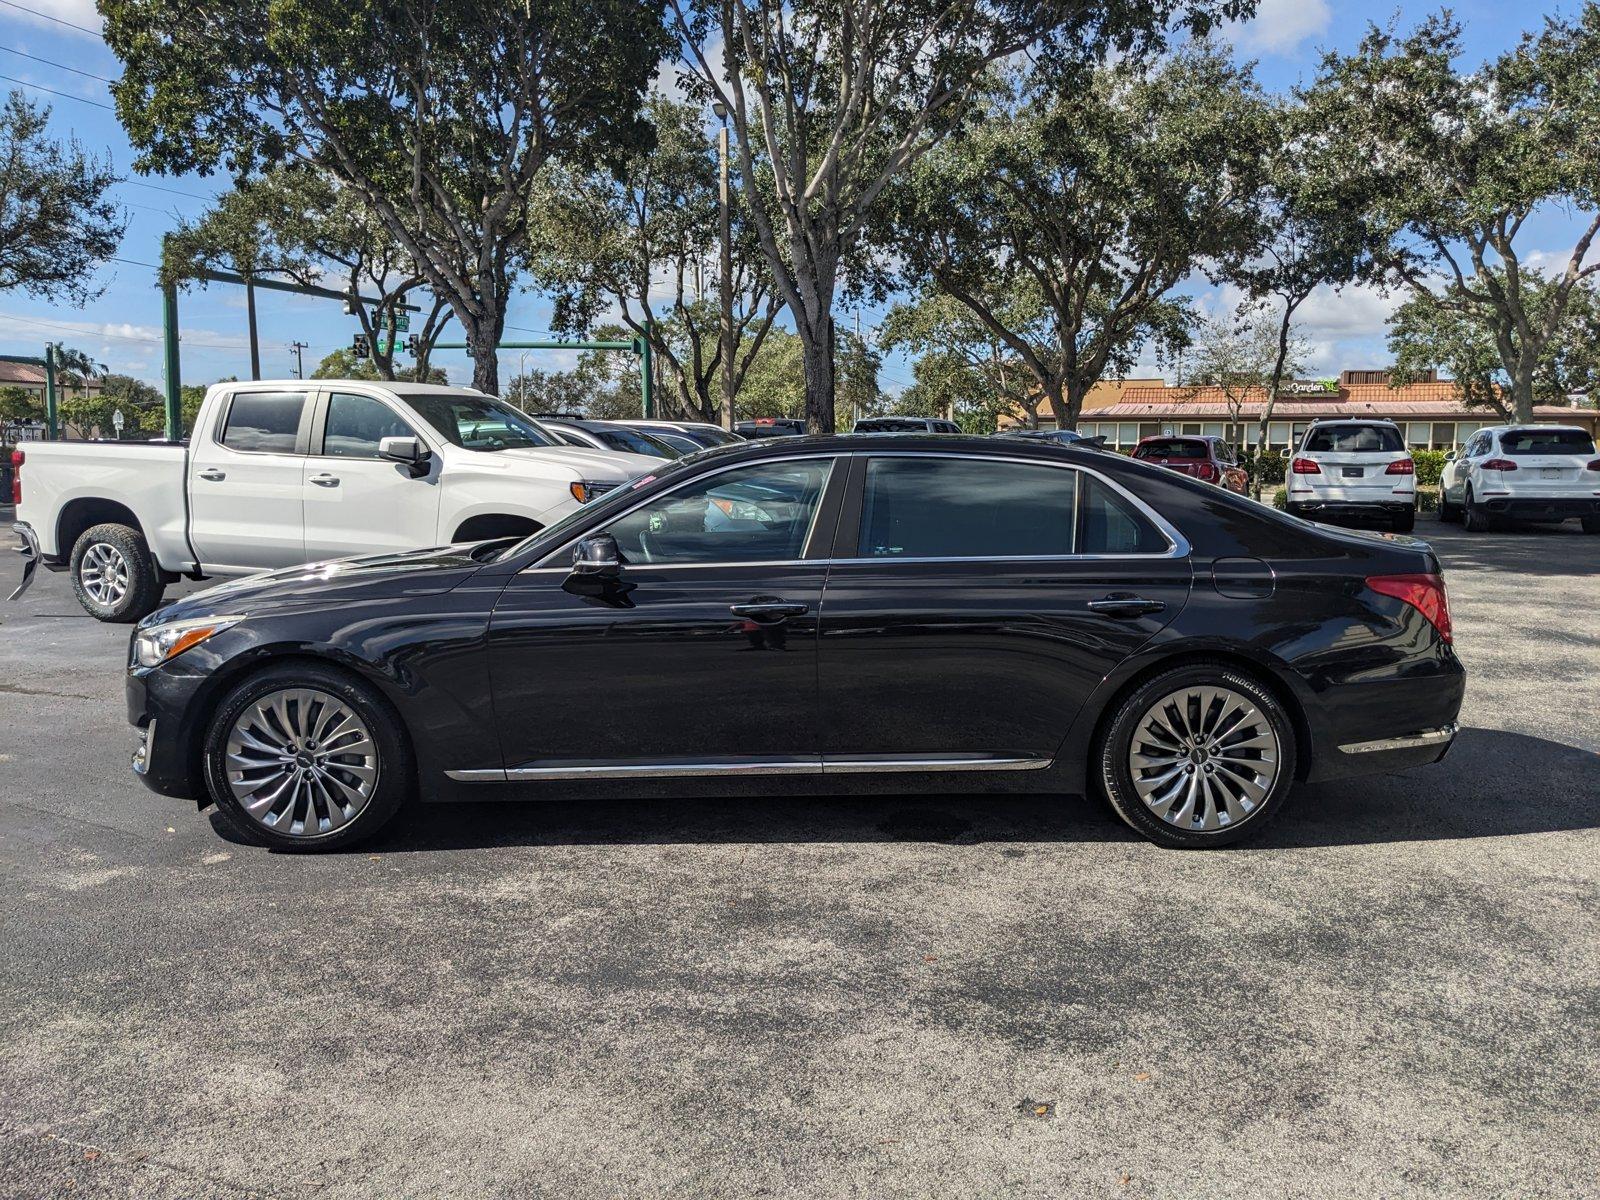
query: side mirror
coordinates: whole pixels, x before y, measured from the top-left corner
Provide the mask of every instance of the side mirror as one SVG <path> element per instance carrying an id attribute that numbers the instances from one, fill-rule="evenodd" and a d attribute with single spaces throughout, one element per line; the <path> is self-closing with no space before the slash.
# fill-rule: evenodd
<path id="1" fill-rule="evenodd" d="M 427 472 L 427 464 L 432 455 L 430 450 L 415 436 L 382 437 L 379 442 L 379 457 L 386 460 L 402 463 L 408 466 L 413 477 L 419 477 Z"/>
<path id="2" fill-rule="evenodd" d="M 604 578 L 615 578 L 621 575 L 622 563 L 620 551 L 615 538 L 609 534 L 602 533 L 588 536 L 580 540 L 574 549 L 572 571 L 574 575 Z"/>
<path id="3" fill-rule="evenodd" d="M 1453 461 L 1456 457 L 1456 452 L 1453 450 L 1446 452 L 1444 461 L 1448 462 Z"/>

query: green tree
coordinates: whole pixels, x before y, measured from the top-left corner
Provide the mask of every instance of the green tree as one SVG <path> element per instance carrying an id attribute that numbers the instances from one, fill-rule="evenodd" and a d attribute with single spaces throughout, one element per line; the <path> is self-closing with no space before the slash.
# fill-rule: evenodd
<path id="1" fill-rule="evenodd" d="M 649 137 L 638 106 L 667 42 L 658 4 L 646 0 L 555 0 L 505 6 L 411 0 L 353 0 L 337 5 L 301 0 L 254 5 L 212 0 L 102 0 L 106 42 L 124 65 L 112 94 L 141 170 L 208 172 L 222 168 L 241 178 L 286 161 L 310 162 L 353 191 L 410 258 L 434 294 L 449 305 L 474 351 L 474 385 L 492 393 L 498 386 L 497 346 L 527 242 L 530 191 L 542 168 L 555 156 L 599 159 Z"/>
<path id="2" fill-rule="evenodd" d="M 386 375 L 375 365 L 372 358 L 357 358 L 350 347 L 341 347 L 322 358 L 311 374 L 313 379 L 398 380 L 442 384 L 448 383 L 448 375 L 442 368 L 424 367 L 419 375 L 418 368 L 414 366 L 391 369 Z"/>
<path id="3" fill-rule="evenodd" d="M 35 394 L 27 389 L 13 385 L 0 388 L 0 422 L 14 424 L 43 419 L 44 411 Z"/>
<path id="4" fill-rule="evenodd" d="M 1492 329 L 1473 312 L 1427 291 L 1411 296 L 1389 319 L 1388 345 L 1396 360 L 1392 380 L 1397 384 L 1412 382 L 1438 369 L 1453 380 L 1466 406 L 1490 409 L 1506 421 L 1516 419 L 1511 403 L 1510 381 Z M 1591 396 L 1600 382 L 1600 296 L 1590 281 L 1566 295 L 1564 316 L 1540 357 L 1532 383 L 1534 403 L 1563 405 L 1576 396 Z M 1521 286 L 1524 304 L 1535 322 L 1542 321 L 1548 306 L 1556 302 L 1558 287 L 1542 273 L 1523 268 Z"/>
<path id="5" fill-rule="evenodd" d="M 654 146 L 627 154 L 617 170 L 551 172 L 537 194 L 529 265 L 534 277 L 556 296 L 555 328 L 581 334 L 601 312 L 617 311 L 630 336 L 647 336 L 673 387 L 663 398 L 669 411 L 711 422 L 719 421 L 723 377 L 719 251 L 718 165 L 697 107 L 655 97 L 648 109 L 657 134 Z M 733 385 L 735 393 L 782 305 L 741 202 L 731 209 Z"/>
<path id="6" fill-rule="evenodd" d="M 354 192 L 321 171 L 296 165 L 272 169 L 237 184 L 196 221 L 185 221 L 163 241 L 162 281 L 180 283 L 198 279 L 201 269 L 224 269 L 251 279 L 282 275 L 301 285 L 328 286 L 331 276 L 347 294 L 374 296 L 376 305 L 351 304 L 351 312 L 371 346 L 371 368 L 378 379 L 406 378 L 387 335 L 409 293 L 424 282 L 413 261 L 375 214 Z M 416 331 L 417 363 L 424 372 L 433 347 L 450 315 L 443 300 L 437 298 Z"/>
<path id="7" fill-rule="evenodd" d="M 1217 49 L 1200 44 L 1151 67 L 1128 59 L 1081 74 L 1043 65 L 1004 77 L 969 132 L 929 153 L 899 186 L 878 237 L 907 280 L 927 279 L 969 308 L 1030 372 L 1062 429 L 1075 427 L 1088 389 L 1104 374 L 1126 372 L 1148 346 L 1164 354 L 1185 344 L 1193 315 L 1171 291 L 1184 278 L 1253 244 L 1259 229 L 1254 203 L 1270 138 L 1270 114 L 1248 67 L 1236 67 Z M 1030 288 L 1040 297 L 1038 307 L 1015 303 Z"/>
<path id="8" fill-rule="evenodd" d="M 1390 279 L 1488 332 L 1506 381 L 1510 412 L 1518 422 L 1530 419 L 1542 369 L 1562 339 L 1569 308 L 1582 283 L 1600 271 L 1600 261 L 1587 262 L 1600 226 L 1600 21 L 1600 6 L 1589 2 L 1573 19 L 1549 18 L 1541 30 L 1478 69 L 1461 69 L 1461 26 L 1447 13 L 1431 18 L 1406 37 L 1374 27 L 1353 54 L 1327 56 L 1322 72 L 1331 98 L 1320 110 L 1321 133 L 1355 169 L 1366 163 L 1380 187 L 1369 215 L 1391 237 L 1381 260 Z M 1576 218 L 1577 236 L 1551 272 L 1531 268 L 1529 221 L 1537 209 L 1560 207 Z"/>
<path id="9" fill-rule="evenodd" d="M 121 411 L 124 423 L 120 436 L 127 441 L 154 436 L 164 429 L 163 396 L 154 387 L 133 377 L 120 374 L 106 374 L 101 378 L 99 391 L 64 397 L 58 407 L 58 414 L 68 433 L 78 438 L 112 438 L 118 436 L 115 426 L 115 414 Z"/>
<path id="10" fill-rule="evenodd" d="M 808 426 L 814 433 L 831 431 L 834 422 L 836 330 L 832 311 L 843 273 L 856 263 L 868 217 L 893 179 L 960 125 L 991 65 L 1026 52 L 1056 59 L 1095 59 L 1110 48 L 1132 57 L 1163 44 L 1168 22 L 1176 14 L 1189 29 L 1202 33 L 1215 21 L 1253 12 L 1254 0 L 1057 0 L 1044 4 L 949 3 L 934 0 L 669 0 L 673 24 L 696 99 L 715 99 L 726 108 L 759 245 L 794 321 L 803 352 Z"/>
<path id="11" fill-rule="evenodd" d="M 1046 396 L 1017 354 L 971 308 L 947 294 L 926 287 L 911 300 L 897 304 L 888 312 L 879 336 L 885 350 L 903 350 L 915 355 L 913 385 L 900 398 L 895 410 L 910 415 L 937 415 L 953 410 L 964 423 L 970 413 L 974 428 L 991 431 L 1002 414 L 1025 420 L 1029 428 L 1038 428 L 1038 411 Z M 1039 290 L 1028 281 L 1013 280 L 1008 294 L 997 290 L 984 298 L 1005 328 L 1034 329 L 1045 319 Z"/>
<path id="12" fill-rule="evenodd" d="M 48 137 L 49 108 L 32 105 L 20 91 L 12 91 L 0 113 L 0 292 L 20 289 L 40 299 L 80 306 L 99 296 L 105 287 L 95 281 L 95 267 L 117 253 L 127 222 L 107 193 L 118 180 L 108 160 L 89 155 L 75 139 L 63 144 Z"/>

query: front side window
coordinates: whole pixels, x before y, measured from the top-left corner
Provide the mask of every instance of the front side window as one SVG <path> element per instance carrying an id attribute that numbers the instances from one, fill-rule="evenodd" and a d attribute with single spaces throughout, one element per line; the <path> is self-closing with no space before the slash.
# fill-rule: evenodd
<path id="1" fill-rule="evenodd" d="M 506 403 L 487 397 L 464 394 L 430 393 L 406 394 L 404 402 L 450 443 L 467 450 L 489 452 L 511 449 L 549 446 L 557 444 L 537 423 Z"/>
<path id="2" fill-rule="evenodd" d="M 220 439 L 221 444 L 235 451 L 257 453 L 295 453 L 297 437 L 308 396 L 306 392 L 243 392 L 235 395 L 230 405 L 225 429 Z"/>
<path id="3" fill-rule="evenodd" d="M 831 458 L 747 465 L 699 479 L 674 492 L 654 499 L 605 528 L 616 539 L 625 562 L 640 564 L 669 564 L 793 561 L 801 558 L 832 464 Z"/>
<path id="4" fill-rule="evenodd" d="M 1060 556 L 1075 553 L 1076 472 L 1055 467 L 990 460 L 884 457 L 868 461 L 858 547 L 862 558 L 956 558 Z"/>
<path id="5" fill-rule="evenodd" d="M 381 439 L 387 437 L 415 437 L 415 431 L 386 404 L 371 397 L 355 394 L 336 392 L 330 394 L 323 443 L 322 453 L 327 456 L 377 459 Z"/>

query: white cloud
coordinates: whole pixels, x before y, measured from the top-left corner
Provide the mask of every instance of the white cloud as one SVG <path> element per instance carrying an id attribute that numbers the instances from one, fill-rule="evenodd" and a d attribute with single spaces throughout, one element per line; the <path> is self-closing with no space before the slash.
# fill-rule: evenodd
<path id="1" fill-rule="evenodd" d="M 1291 55 L 1297 52 L 1306 40 L 1326 32 L 1331 22 L 1331 13 L 1327 0 L 1260 0 L 1255 16 L 1251 21 L 1236 23 L 1229 27 L 1227 34 L 1241 48 L 1261 54 Z"/>
<path id="2" fill-rule="evenodd" d="M 81 30 L 100 30 L 102 22 L 94 0 L 32 0 L 28 6 L 33 12 L 7 6 L 4 13 L 6 17 L 58 32 L 89 36 Z M 67 26 L 77 26 L 83 29 L 71 29 Z"/>

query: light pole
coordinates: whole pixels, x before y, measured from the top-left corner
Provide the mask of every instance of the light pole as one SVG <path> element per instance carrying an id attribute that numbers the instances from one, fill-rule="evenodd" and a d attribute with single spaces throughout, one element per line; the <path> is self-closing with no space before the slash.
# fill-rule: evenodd
<path id="1" fill-rule="evenodd" d="M 713 111 L 721 123 L 718 141 L 719 159 L 720 283 L 720 326 L 719 335 L 722 375 L 722 421 L 724 428 L 731 432 L 734 428 L 734 396 L 731 240 L 731 219 L 728 128 L 727 123 L 728 108 L 720 99 L 713 102 Z"/>

